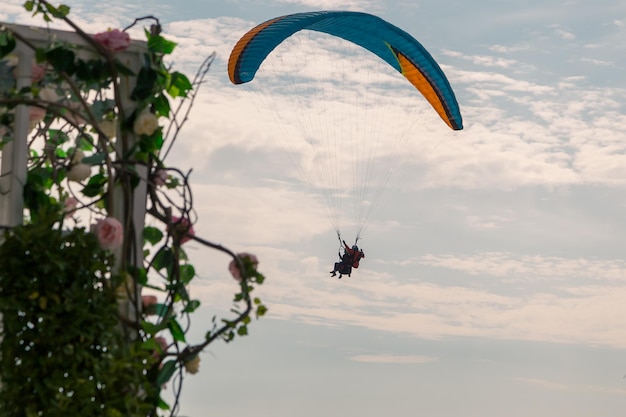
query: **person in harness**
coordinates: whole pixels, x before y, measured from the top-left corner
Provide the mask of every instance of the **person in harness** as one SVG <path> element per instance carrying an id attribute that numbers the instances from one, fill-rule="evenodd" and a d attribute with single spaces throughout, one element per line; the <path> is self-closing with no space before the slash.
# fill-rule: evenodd
<path id="1" fill-rule="evenodd" d="M 336 273 L 339 272 L 339 279 L 341 279 L 343 275 L 351 276 L 352 268 L 358 268 L 360 260 L 365 257 L 363 250 L 358 248 L 356 244 L 351 247 L 344 241 L 341 242 L 344 244 L 344 254 L 338 253 L 341 260 L 334 264 L 334 269 L 330 272 L 332 277 L 336 276 Z"/>

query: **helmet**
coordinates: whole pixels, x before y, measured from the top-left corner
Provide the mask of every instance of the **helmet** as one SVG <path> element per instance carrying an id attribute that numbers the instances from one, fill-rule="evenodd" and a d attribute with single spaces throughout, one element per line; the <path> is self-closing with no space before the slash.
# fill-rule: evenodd
<path id="1" fill-rule="evenodd" d="M 358 251 L 358 246 L 357 245 L 353 245 L 352 248 L 354 251 Z"/>

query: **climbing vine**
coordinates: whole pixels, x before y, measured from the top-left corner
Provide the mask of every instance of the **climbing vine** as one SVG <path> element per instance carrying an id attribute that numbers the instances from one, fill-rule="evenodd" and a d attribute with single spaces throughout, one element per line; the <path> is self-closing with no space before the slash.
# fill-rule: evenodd
<path id="1" fill-rule="evenodd" d="M 73 415 L 139 416 L 177 414 L 184 373 L 198 373 L 201 351 L 217 340 L 229 342 L 248 333 L 251 317 L 261 317 L 268 310 L 259 298 L 251 296 L 253 289 L 264 281 L 254 254 L 237 253 L 197 235 L 189 168 L 169 165 L 167 156 L 186 121 L 200 87 L 212 66 L 213 56 L 207 57 L 193 79 L 168 67 L 167 58 L 177 45 L 162 36 L 160 22 L 152 16 L 139 18 L 122 29 L 109 29 L 94 35 L 87 34 L 69 18 L 70 8 L 64 5 L 55 6 L 45 0 L 29 0 L 24 7 L 47 22 L 58 19 L 69 26 L 76 42 L 60 41 L 51 31 L 45 43 L 32 41 L 12 25 L 0 25 L 0 147 L 6 152 L 20 140 L 28 140 L 27 180 L 23 186 L 24 222 L 17 226 L 3 225 L 0 249 L 0 312 L 2 316 L 0 414 L 4 416 Z M 201 303 L 188 292 L 197 274 L 185 251 L 185 244 L 191 240 L 208 250 L 218 250 L 230 258 L 229 271 L 239 286 L 233 297 L 232 316 L 209 322 L 204 340 L 193 342 L 187 337 L 191 321 Z M 28 83 L 21 82 L 19 47 L 32 51 Z M 127 30 L 146 22 L 144 42 L 131 40 Z M 19 116 L 27 114 L 30 132 L 25 138 L 17 137 Z M 174 388 L 175 401 L 168 405 L 160 394 L 165 385 Z"/>

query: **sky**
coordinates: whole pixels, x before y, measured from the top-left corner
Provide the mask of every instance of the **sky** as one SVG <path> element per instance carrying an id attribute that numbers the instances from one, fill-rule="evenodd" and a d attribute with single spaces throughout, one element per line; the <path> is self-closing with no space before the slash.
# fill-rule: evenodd
<path id="1" fill-rule="evenodd" d="M 170 160 L 171 165 L 193 167 L 192 184 L 197 215 L 196 234 L 237 251 L 255 253 L 268 280 L 257 292 L 269 309 L 268 315 L 252 323 L 249 336 L 229 344 L 215 343 L 203 354 L 200 373 L 186 377 L 181 416 L 253 414 L 260 417 L 358 416 L 403 415 L 509 417 L 557 416 L 562 417 L 622 416 L 626 405 L 626 264 L 624 260 L 626 193 L 626 3 L 618 1 L 516 1 L 290 0 L 210 1 L 202 0 L 111 2 L 71 0 L 72 17 L 93 32 L 129 25 L 135 17 L 151 14 L 161 19 L 165 36 L 179 43 L 171 65 L 190 75 L 211 52 L 218 54 Z M 322 197 L 301 180 L 291 157 L 304 158 L 304 148 L 284 149 L 284 139 L 296 136 L 283 113 L 274 121 L 263 116 L 259 97 L 229 83 L 225 67 L 231 48 L 246 31 L 269 18 L 289 13 L 329 9 L 356 10 L 375 14 L 407 31 L 425 46 L 444 70 L 454 90 L 464 118 L 464 130 L 452 133 L 420 99 L 394 96 L 393 104 L 413 102 L 416 122 L 401 140 L 401 146 L 392 149 L 398 163 L 378 207 L 359 243 L 367 256 L 352 276 L 338 280 L 329 276 L 339 245 Z M 236 284 L 227 272 L 228 259 L 192 243 L 187 249 L 199 274 L 190 291 L 203 302 L 191 330 L 191 339 L 201 341 L 213 315 L 228 311 Z M 21 10 L 21 0 L 7 0 L 0 5 L 0 21 L 39 24 Z M 316 100 L 298 99 L 315 114 L 323 113 Z M 303 87 L 326 76 L 321 65 Z M 333 116 L 333 125 L 354 121 Z M 285 95 L 271 96 L 282 107 Z M 393 121 L 405 117 L 392 110 Z"/>

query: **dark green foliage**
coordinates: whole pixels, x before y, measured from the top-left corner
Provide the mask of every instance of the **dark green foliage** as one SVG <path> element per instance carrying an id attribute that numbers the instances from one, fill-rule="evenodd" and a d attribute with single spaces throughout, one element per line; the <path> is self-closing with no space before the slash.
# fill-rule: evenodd
<path id="1" fill-rule="evenodd" d="M 49 417 L 86 416 L 144 416 L 148 414 L 148 405 L 138 396 L 139 384 L 142 380 L 142 358 L 133 353 L 133 346 L 123 342 L 117 317 L 117 304 L 110 274 L 112 256 L 100 249 L 94 236 L 83 229 L 75 229 L 69 232 L 49 228 L 43 221 L 35 224 L 16 227 L 5 235 L 5 240 L 0 247 L 0 308 L 3 327 L 0 345 L 2 385 L 0 389 L 0 414 L 4 417 L 22 417 L 42 415 Z M 136 350 L 143 355 L 148 355 L 145 350 Z"/>

